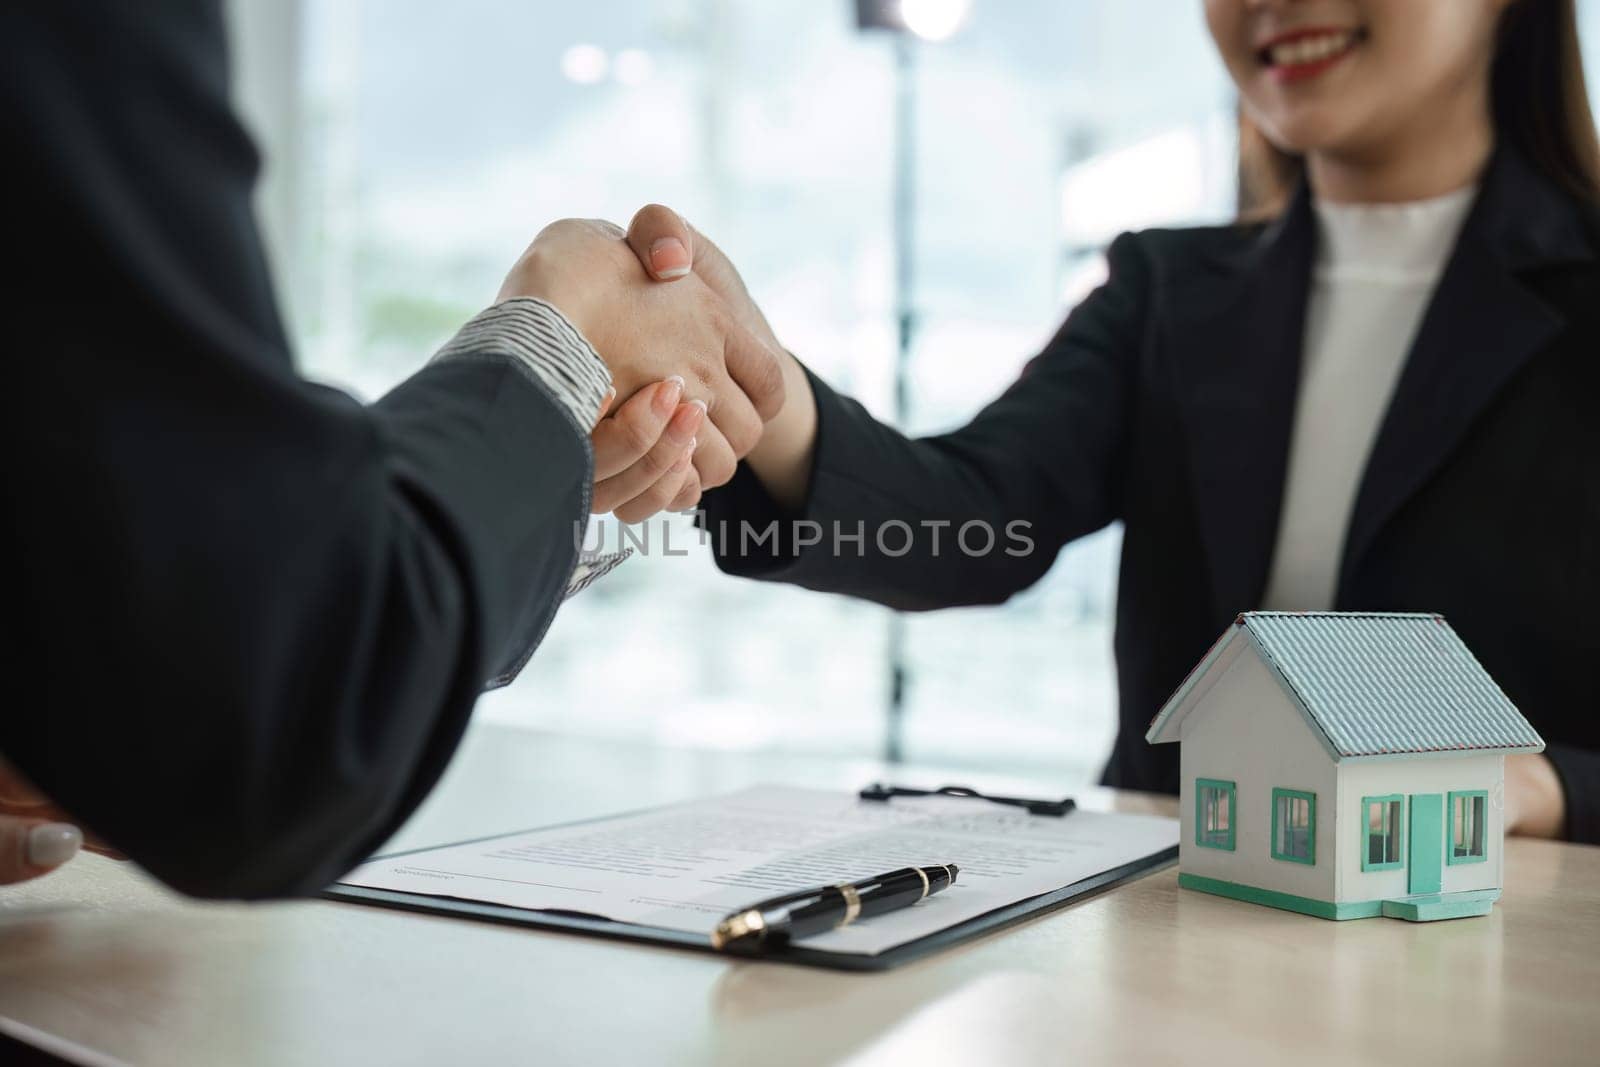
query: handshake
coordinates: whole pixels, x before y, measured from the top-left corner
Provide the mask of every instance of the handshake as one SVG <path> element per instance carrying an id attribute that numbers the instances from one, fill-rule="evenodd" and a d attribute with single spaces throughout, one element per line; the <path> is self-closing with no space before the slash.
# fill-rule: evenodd
<path id="1" fill-rule="evenodd" d="M 623 522 L 638 522 L 660 511 L 692 509 L 705 489 L 725 484 L 762 437 L 764 428 L 784 407 L 787 377 L 800 375 L 727 259 L 673 211 L 653 204 L 639 211 L 626 232 L 608 222 L 564 219 L 545 228 L 511 270 L 497 298 L 538 297 L 560 310 L 584 335 L 606 363 L 614 384 L 598 412 L 592 435 L 595 475 L 592 511 L 613 512 Z"/>

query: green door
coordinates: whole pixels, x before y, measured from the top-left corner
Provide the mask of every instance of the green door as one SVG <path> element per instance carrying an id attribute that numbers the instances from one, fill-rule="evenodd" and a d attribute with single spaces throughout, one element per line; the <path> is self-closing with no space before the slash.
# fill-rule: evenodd
<path id="1" fill-rule="evenodd" d="M 1432 894 L 1440 892 L 1443 860 L 1443 797 L 1439 794 L 1414 795 L 1410 797 L 1408 892 L 1412 894 Z"/>

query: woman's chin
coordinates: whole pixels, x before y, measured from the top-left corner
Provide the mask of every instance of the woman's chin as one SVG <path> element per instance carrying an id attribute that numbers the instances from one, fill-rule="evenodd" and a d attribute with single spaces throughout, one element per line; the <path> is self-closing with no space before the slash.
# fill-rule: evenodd
<path id="1" fill-rule="evenodd" d="M 1310 153 L 1339 151 L 1340 146 L 1351 140 L 1350 131 L 1353 124 L 1344 116 L 1330 113 L 1334 108 L 1295 108 L 1294 113 L 1258 117 L 1258 125 L 1273 146 L 1286 153 L 1303 156 Z"/>

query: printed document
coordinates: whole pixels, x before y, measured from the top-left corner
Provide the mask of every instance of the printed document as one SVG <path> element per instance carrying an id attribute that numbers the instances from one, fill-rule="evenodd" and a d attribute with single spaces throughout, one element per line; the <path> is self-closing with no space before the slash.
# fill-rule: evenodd
<path id="1" fill-rule="evenodd" d="M 940 797 L 863 801 L 844 793 L 783 787 L 757 787 L 730 795 L 585 823 L 543 829 L 372 860 L 343 879 L 345 884 L 540 910 L 553 910 L 708 935 L 727 913 L 788 891 L 861 879 L 905 867 L 955 863 L 960 869 L 957 884 L 910 907 L 804 940 L 806 947 L 871 956 L 970 919 L 1154 855 L 1177 844 L 1178 822 L 1168 818 L 1078 811 L 1056 818 L 976 799 Z"/>

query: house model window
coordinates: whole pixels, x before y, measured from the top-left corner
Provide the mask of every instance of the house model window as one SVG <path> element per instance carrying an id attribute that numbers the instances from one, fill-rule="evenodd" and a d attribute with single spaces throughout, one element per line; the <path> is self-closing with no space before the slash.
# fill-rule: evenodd
<path id="1" fill-rule="evenodd" d="M 1449 859 L 1450 864 L 1480 862 L 1486 859 L 1486 842 L 1485 807 L 1488 793 L 1482 791 L 1469 792 L 1454 792 L 1450 794 L 1450 809 L 1451 825 Z"/>
<path id="2" fill-rule="evenodd" d="M 1363 827 L 1362 871 L 1397 869 L 1402 866 L 1402 820 L 1403 796 L 1363 797 L 1364 822 Z"/>
<path id="3" fill-rule="evenodd" d="M 1315 863 L 1315 794 L 1294 790 L 1275 788 L 1272 794 L 1272 858 L 1310 864 Z"/>
<path id="4" fill-rule="evenodd" d="M 1197 780 L 1196 844 L 1205 847 L 1234 851 L 1236 841 L 1234 816 L 1236 788 L 1235 782 L 1201 778 Z"/>

